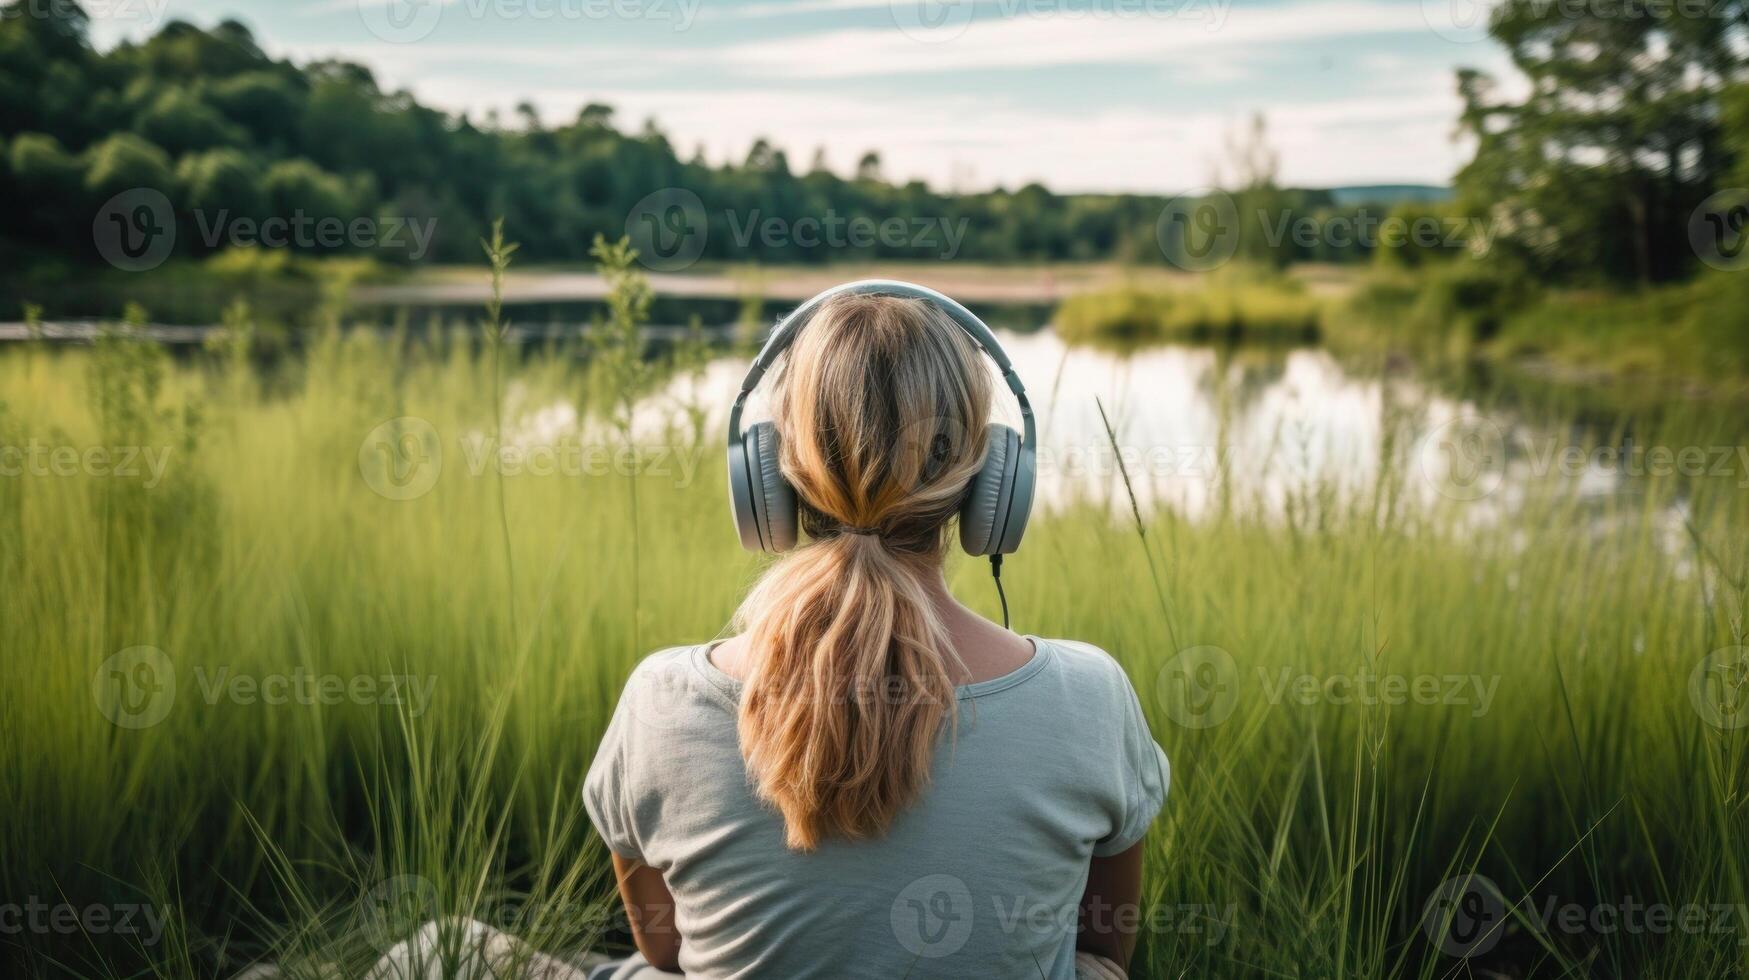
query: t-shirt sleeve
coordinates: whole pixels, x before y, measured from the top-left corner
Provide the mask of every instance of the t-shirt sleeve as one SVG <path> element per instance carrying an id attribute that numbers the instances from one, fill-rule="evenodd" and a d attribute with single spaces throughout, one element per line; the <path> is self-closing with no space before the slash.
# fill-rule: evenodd
<path id="1" fill-rule="evenodd" d="M 1119 706 L 1115 714 L 1122 719 L 1120 737 L 1120 764 L 1123 804 L 1119 823 L 1111 834 L 1095 843 L 1094 854 L 1101 857 L 1116 855 L 1129 849 L 1143 838 L 1162 807 L 1169 787 L 1170 772 L 1167 758 L 1152 736 L 1135 691 L 1121 668 L 1117 668 L 1120 678 Z"/>
<path id="2" fill-rule="evenodd" d="M 639 682 L 635 672 L 617 705 L 584 781 L 583 798 L 586 810 L 599 835 L 614 854 L 632 860 L 643 861 L 643 851 L 635 831 L 633 800 L 629 783 L 631 775 L 626 741 L 634 722 L 629 718 L 628 700 L 636 696 L 631 686 Z"/>

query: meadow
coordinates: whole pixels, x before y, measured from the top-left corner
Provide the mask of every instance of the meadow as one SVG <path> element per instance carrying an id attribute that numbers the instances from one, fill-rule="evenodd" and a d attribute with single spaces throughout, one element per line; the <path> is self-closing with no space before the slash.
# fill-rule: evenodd
<path id="1" fill-rule="evenodd" d="M 0 352 L 0 444 L 27 449 L 0 480 L 0 832 L 1 960 L 22 974 L 212 978 L 273 961 L 297 976 L 355 975 L 424 918 L 465 915 L 503 926 L 548 951 L 625 947 L 605 852 L 590 829 L 577 792 L 624 677 L 649 650 L 716 637 L 763 561 L 740 552 L 726 515 L 719 429 L 685 382 L 709 357 L 686 343 L 649 361 L 624 345 L 509 351 L 492 327 L 421 332 L 345 330 L 334 316 L 296 356 L 253 357 L 248 310 L 206 351 L 175 358 L 119 325 L 90 349 L 19 345 Z M 1355 496 L 1309 480 L 1266 507 L 1243 468 L 1217 474 L 1219 506 L 1193 520 L 1168 508 L 1132 507 L 1127 470 L 1041 516 L 1003 575 L 1016 630 L 1099 643 L 1126 666 L 1174 769 L 1171 796 L 1150 837 L 1137 977 L 1723 977 L 1749 970 L 1749 687 L 1743 687 L 1749 473 L 1654 476 L 1630 499 L 1535 494 L 1502 509 L 1454 499 L 1419 505 L 1412 448 L 1386 442 L 1372 484 Z M 1697 405 L 1633 423 L 1646 445 L 1730 445 L 1725 414 Z M 994 616 L 997 602 L 983 564 L 951 558 L 955 592 Z M 975 976 L 951 961 L 921 963 L 913 976 Z"/>

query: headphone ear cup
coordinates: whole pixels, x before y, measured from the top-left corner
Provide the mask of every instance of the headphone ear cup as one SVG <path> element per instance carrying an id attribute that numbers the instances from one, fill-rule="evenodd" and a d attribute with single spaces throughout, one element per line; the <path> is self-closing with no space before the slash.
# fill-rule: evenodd
<path id="1" fill-rule="evenodd" d="M 797 539 L 797 503 L 794 491 L 782 475 L 779 457 L 779 439 L 773 422 L 763 421 L 746 430 L 740 447 L 731 447 L 729 471 L 735 519 L 743 547 L 753 551 L 782 552 L 794 547 Z"/>
<path id="2" fill-rule="evenodd" d="M 1017 469 L 1023 455 L 1019 437 L 1011 427 L 993 422 L 986 429 L 986 454 L 983 465 L 970 484 L 960 512 L 960 538 L 963 549 L 974 557 L 1010 553 L 1018 543 L 1020 527 L 1009 533 L 1015 496 Z M 1030 508 L 1031 478 L 1027 482 L 1025 508 Z M 1024 525 L 1024 509 L 1020 521 Z"/>
<path id="3" fill-rule="evenodd" d="M 1034 446 L 1022 444 L 1019 436 L 1015 435 L 1016 456 L 1000 541 L 994 553 L 1009 554 L 1017 551 L 1028 522 L 1033 501 L 1036 481 L 1036 454 Z"/>

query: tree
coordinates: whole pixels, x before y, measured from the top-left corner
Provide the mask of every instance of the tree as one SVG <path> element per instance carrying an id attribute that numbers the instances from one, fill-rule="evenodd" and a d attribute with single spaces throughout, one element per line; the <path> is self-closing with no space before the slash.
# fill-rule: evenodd
<path id="1" fill-rule="evenodd" d="M 41 201 L 45 197 L 50 199 L 72 193 L 79 188 L 82 177 L 82 170 L 77 160 L 67 153 L 53 136 L 39 133 L 22 133 L 11 142 L 10 169 L 13 177 L 25 192 Z"/>
<path id="2" fill-rule="evenodd" d="M 1492 14 L 1489 33 L 1508 48 L 1515 67 L 1529 79 L 1529 93 L 1520 103 L 1500 100 L 1493 79 L 1474 71 L 1460 72 L 1461 131 L 1477 142 L 1476 157 L 1457 176 L 1463 200 L 1472 208 L 1487 208 L 1497 228 L 1495 258 L 1524 265 L 1537 274 L 1551 277 L 1654 281 L 1686 273 L 1691 257 L 1685 241 L 1687 215 L 1713 188 L 1723 165 L 1718 99 L 1728 85 L 1745 77 L 1744 27 L 1749 10 L 1745 0 L 1718 0 L 1704 4 L 1592 4 L 1583 9 L 1533 0 L 1508 0 Z"/>
<path id="3" fill-rule="evenodd" d="M 137 120 L 136 131 L 174 156 L 220 146 L 239 146 L 246 142 L 248 133 L 227 121 L 222 114 L 202 101 L 193 91 L 182 88 L 174 88 L 165 91 Z"/>
<path id="4" fill-rule="evenodd" d="M 325 171 L 307 158 L 275 162 L 268 168 L 261 182 L 268 206 L 274 216 L 291 219 L 301 215 L 313 221 L 331 217 L 349 220 L 368 211 L 367 203 L 359 200 L 354 188 L 338 176 Z"/>
<path id="5" fill-rule="evenodd" d="M 235 217 L 258 217 L 264 213 L 263 176 L 259 168 L 243 153 L 226 147 L 184 157 L 177 165 L 177 181 L 181 189 L 181 199 L 186 208 L 211 213 L 225 211 Z"/>
<path id="6" fill-rule="evenodd" d="M 85 188 L 93 201 L 100 202 L 117 193 L 140 188 L 154 189 L 166 194 L 173 189 L 171 162 L 164 150 L 139 136 L 124 133 L 114 135 L 86 152 Z"/>
<path id="7" fill-rule="evenodd" d="M 206 88 L 206 99 L 232 123 L 243 128 L 255 143 L 270 147 L 289 147 L 297 138 L 296 126 L 308 91 L 295 83 L 297 76 L 269 70 L 258 70 L 238 74 L 216 82 Z"/>
<path id="8" fill-rule="evenodd" d="M 765 138 L 761 137 L 754 140 L 743 165 L 746 171 L 768 173 L 777 171 L 777 166 L 782 154 Z"/>
<path id="9" fill-rule="evenodd" d="M 614 111 L 612 107 L 599 103 L 591 102 L 583 107 L 578 116 L 578 125 L 586 129 L 612 129 Z"/>
<path id="10" fill-rule="evenodd" d="M 1293 207 L 1294 201 L 1278 184 L 1280 156 L 1269 138 L 1266 117 L 1259 111 L 1253 114 L 1244 126 L 1229 129 L 1223 138 L 1224 162 L 1218 166 L 1215 184 L 1229 190 L 1240 226 L 1237 255 L 1249 261 L 1264 265 L 1283 266 L 1294 257 L 1292 240 L 1277 237 L 1277 229 L 1286 227 L 1289 221 L 1305 216 L 1302 211 Z"/>
<path id="11" fill-rule="evenodd" d="M 23 133 L 13 139 L 10 146 L 6 202 L 13 217 L 8 223 L 15 233 L 28 240 L 51 244 L 57 248 L 68 248 L 85 232 L 63 217 L 83 209 L 83 169 L 77 159 L 66 152 L 53 136 L 40 133 Z"/>
<path id="12" fill-rule="evenodd" d="M 864 153 L 859 160 L 856 167 L 856 179 L 860 181 L 879 182 L 883 181 L 882 170 L 882 157 L 877 151 L 869 150 Z"/>

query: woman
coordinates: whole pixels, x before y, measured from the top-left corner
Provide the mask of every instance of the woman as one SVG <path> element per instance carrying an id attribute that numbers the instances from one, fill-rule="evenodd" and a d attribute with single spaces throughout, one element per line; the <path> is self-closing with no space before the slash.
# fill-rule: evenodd
<path id="1" fill-rule="evenodd" d="M 947 527 L 981 494 L 1006 507 L 1010 495 L 987 488 L 987 455 L 1016 452 L 1000 426 L 987 427 L 993 388 L 970 333 L 1007 369 L 986 328 L 950 300 L 904 284 L 856 284 L 804 305 L 756 363 L 742 396 L 782 350 L 772 425 L 748 436 L 764 439 L 765 472 L 749 461 L 758 526 L 743 538 L 781 549 L 786 493 L 809 542 L 768 569 L 737 614 L 738 635 L 712 644 L 662 651 L 647 658 L 631 676 L 585 783 L 585 804 L 612 857 L 640 956 L 591 975 L 643 980 L 678 971 L 697 978 L 1120 978 L 1133 948 L 1145 832 L 1164 801 L 1168 771 L 1125 674 L 1107 654 L 1084 644 L 1019 636 L 980 617 L 953 598 L 942 574 Z M 977 553 L 998 555 L 1018 543 L 1026 502 L 1014 527 L 967 530 L 961 540 Z"/>

